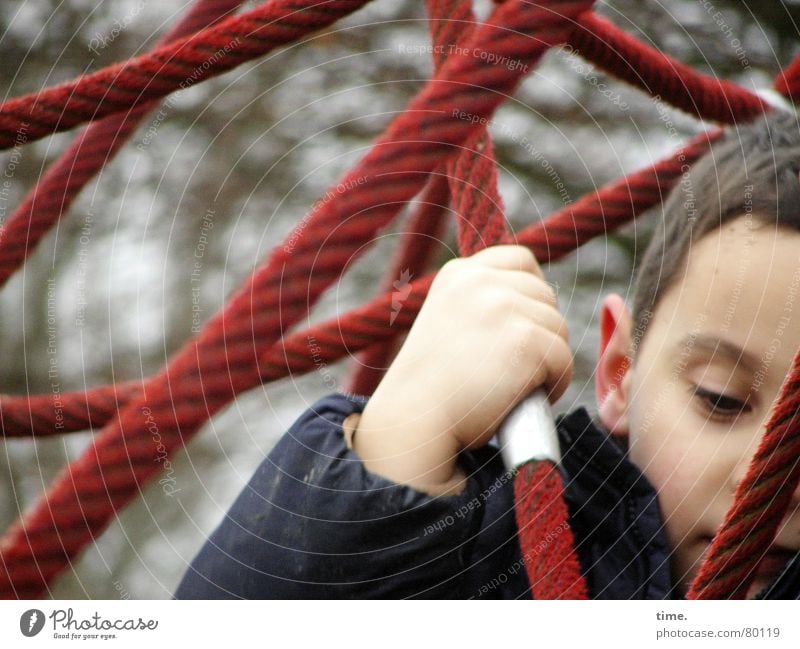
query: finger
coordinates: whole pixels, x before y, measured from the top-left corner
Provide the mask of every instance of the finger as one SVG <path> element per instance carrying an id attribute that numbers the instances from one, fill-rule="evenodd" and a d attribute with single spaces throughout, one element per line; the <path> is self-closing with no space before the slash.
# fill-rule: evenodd
<path id="1" fill-rule="evenodd" d="M 553 286 L 545 280 L 535 274 L 528 272 L 512 270 L 501 270 L 489 269 L 487 272 L 491 274 L 490 281 L 495 282 L 498 286 L 504 285 L 514 289 L 515 291 L 528 298 L 545 303 L 554 307 L 558 308 L 557 296 Z"/>
<path id="2" fill-rule="evenodd" d="M 568 344 L 557 336 L 553 336 L 553 353 L 549 355 L 547 359 L 548 371 L 548 378 L 546 382 L 546 386 L 548 390 L 548 397 L 551 403 L 554 403 L 563 396 L 572 382 L 574 363 L 574 358 Z"/>
<path id="3" fill-rule="evenodd" d="M 529 368 L 530 378 L 526 394 L 530 394 L 542 385 L 547 392 L 550 402 L 554 403 L 565 393 L 571 382 L 574 364 L 573 356 L 568 344 L 563 338 L 549 331 L 542 330 L 537 339 L 537 343 L 544 352 L 544 356 L 537 356 L 538 360 L 536 365 Z"/>
<path id="4" fill-rule="evenodd" d="M 569 341 L 569 334 L 567 322 L 561 313 L 554 307 L 541 301 L 528 298 L 522 298 L 517 300 L 512 308 L 514 313 L 524 318 L 529 322 L 553 334 L 558 336 L 568 343 Z M 537 341 L 533 339 L 532 344 L 540 345 Z"/>
<path id="5" fill-rule="evenodd" d="M 499 245 L 486 248 L 468 258 L 472 261 L 492 268 L 528 272 L 543 278 L 545 277 L 535 257 L 529 248 L 517 245 Z"/>

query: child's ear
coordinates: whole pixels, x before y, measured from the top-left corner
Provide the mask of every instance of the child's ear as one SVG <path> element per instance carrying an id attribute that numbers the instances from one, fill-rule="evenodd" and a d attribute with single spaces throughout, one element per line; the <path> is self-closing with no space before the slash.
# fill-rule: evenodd
<path id="1" fill-rule="evenodd" d="M 630 361 L 629 354 L 632 332 L 632 317 L 622 297 L 612 293 L 603 300 L 600 319 L 600 345 L 595 380 L 596 399 L 601 422 L 611 434 L 627 436 L 629 431 L 627 415 Z"/>

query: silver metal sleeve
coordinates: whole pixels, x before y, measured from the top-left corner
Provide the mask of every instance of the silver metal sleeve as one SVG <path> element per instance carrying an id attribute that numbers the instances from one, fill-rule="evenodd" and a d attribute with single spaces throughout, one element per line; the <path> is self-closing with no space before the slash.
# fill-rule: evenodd
<path id="1" fill-rule="evenodd" d="M 531 460 L 549 460 L 556 464 L 560 463 L 561 456 L 554 418 L 545 392 L 538 388 L 533 394 L 527 397 L 512 410 L 499 429 L 497 435 L 506 469 L 514 470 Z"/>
<path id="2" fill-rule="evenodd" d="M 796 114 L 795 108 L 789 100 L 783 95 L 777 91 L 771 88 L 761 88 L 756 90 L 756 94 L 762 98 L 767 103 L 776 109 L 793 114 Z"/>

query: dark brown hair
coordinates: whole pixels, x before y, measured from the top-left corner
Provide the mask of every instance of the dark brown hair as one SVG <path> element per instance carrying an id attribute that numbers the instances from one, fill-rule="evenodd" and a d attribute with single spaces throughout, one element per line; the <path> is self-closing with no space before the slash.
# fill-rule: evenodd
<path id="1" fill-rule="evenodd" d="M 658 210 L 660 214 L 654 233 L 637 270 L 633 301 L 634 336 L 632 354 L 636 352 L 654 311 L 664 293 L 681 274 L 691 246 L 703 236 L 731 219 L 749 214 L 755 219 L 800 231 L 800 124 L 796 115 L 785 113 L 760 118 L 745 126 L 731 127 L 723 140 L 716 143 L 681 179 Z"/>

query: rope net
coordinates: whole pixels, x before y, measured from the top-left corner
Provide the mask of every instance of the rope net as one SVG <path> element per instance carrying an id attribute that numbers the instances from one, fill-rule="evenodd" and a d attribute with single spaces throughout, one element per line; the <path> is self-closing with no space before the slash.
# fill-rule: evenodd
<path id="1" fill-rule="evenodd" d="M 475 18 L 469 0 L 426 0 L 433 44 L 460 46 L 434 48 L 434 74 L 361 159 L 324 202 L 319 202 L 197 335 L 185 342 L 160 372 L 146 381 L 104 386 L 62 395 L 58 413 L 50 395 L 1 396 L 0 405 L 4 437 L 35 437 L 99 428 L 83 455 L 63 469 L 37 503 L 0 537 L 0 597 L 33 598 L 46 593 L 51 582 L 160 469 L 146 426 L 155 420 L 167 454 L 189 441 L 204 422 L 246 389 L 358 353 L 360 369 L 351 376 L 351 389 L 367 395 L 374 390 L 403 333 L 409 329 L 431 285 L 434 244 L 451 211 L 457 220 L 459 254 L 467 256 L 486 246 L 511 241 L 530 247 L 540 262 L 556 260 L 592 238 L 613 231 L 662 201 L 687 168 L 722 134 L 719 128 L 702 134 L 665 159 L 611 183 L 513 234 L 507 229 L 491 139 L 484 125 L 550 47 L 565 45 L 597 67 L 701 119 L 727 124 L 753 119 L 771 108 L 758 96 L 734 84 L 698 72 L 639 41 L 592 12 L 593 0 L 504 1 L 482 22 Z M 242 0 L 197 0 L 184 18 L 151 52 L 70 81 L 0 104 L 0 149 L 13 147 L 20 128 L 25 128 L 28 142 L 90 122 L 26 197 L 0 230 L 0 286 L 10 278 L 98 170 L 119 151 L 143 117 L 171 92 L 206 80 L 330 25 L 365 5 L 367 0 L 271 0 L 247 12 L 226 18 Z M 772 542 L 800 477 L 800 424 L 796 417 L 800 395 L 800 356 L 784 385 L 759 449 L 689 593 L 690 598 L 743 597 L 755 573 L 752 567 Z M 552 528 L 568 529 L 560 475 L 554 464 L 533 461 L 516 472 L 514 490 L 519 540 L 534 598 L 587 598 L 570 533 L 561 534 L 541 552 L 532 552 Z M 418 194 L 418 208 L 379 295 L 350 312 L 301 331 L 288 333 L 366 246 Z M 800 57 L 776 77 L 773 88 L 792 101 L 800 86 Z M 414 269 L 401 312 L 392 310 L 392 281 L 402 268 Z M 306 342 L 312 335 L 317 342 L 312 359 Z M 432 243 L 420 246 L 418 234 Z"/>

